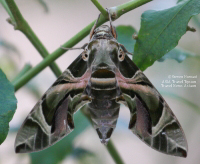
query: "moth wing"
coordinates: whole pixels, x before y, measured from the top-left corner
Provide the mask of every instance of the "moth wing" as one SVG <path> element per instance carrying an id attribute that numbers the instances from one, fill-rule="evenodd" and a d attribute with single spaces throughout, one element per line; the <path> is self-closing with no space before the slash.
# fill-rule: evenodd
<path id="1" fill-rule="evenodd" d="M 84 78 L 78 77 L 80 75 L 83 77 L 85 74 L 82 72 L 76 70 L 81 68 L 75 68 L 82 66 L 82 71 L 87 70 L 80 55 L 63 73 L 47 91 L 35 106 L 25 120 L 18 133 L 15 142 L 15 149 L 16 153 L 25 153 L 39 151 L 44 149 L 52 145 L 70 133 L 74 129 L 73 114 L 82 106 L 89 102 L 82 95 L 83 92 L 86 85 Z"/>
<path id="2" fill-rule="evenodd" d="M 168 105 L 159 93 L 147 78 L 127 56 L 125 59 L 126 65 L 129 64 L 134 73 L 132 75 L 126 73 L 129 71 L 125 69 L 120 71 L 120 76 L 118 82 L 122 92 L 123 98 L 126 100 L 123 103 L 129 107 L 131 115 L 131 117 L 129 125 L 129 129 L 135 134 L 144 142 L 151 147 L 161 152 L 172 155 L 186 157 L 187 155 L 187 142 L 183 131 L 180 124 Z M 123 75 L 123 70 L 126 77 L 122 76 Z"/>

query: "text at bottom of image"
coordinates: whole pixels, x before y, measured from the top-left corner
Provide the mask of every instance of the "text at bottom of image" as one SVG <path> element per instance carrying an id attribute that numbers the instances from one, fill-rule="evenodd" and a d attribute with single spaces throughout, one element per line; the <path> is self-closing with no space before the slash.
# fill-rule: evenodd
<path id="1" fill-rule="evenodd" d="M 173 75 L 168 75 L 168 79 L 166 80 L 162 80 L 161 85 L 161 87 L 177 87 L 181 88 L 182 87 L 193 88 L 197 87 L 197 75 L 192 76 L 190 75 L 191 76 L 187 75 L 179 75 L 181 76 Z"/>

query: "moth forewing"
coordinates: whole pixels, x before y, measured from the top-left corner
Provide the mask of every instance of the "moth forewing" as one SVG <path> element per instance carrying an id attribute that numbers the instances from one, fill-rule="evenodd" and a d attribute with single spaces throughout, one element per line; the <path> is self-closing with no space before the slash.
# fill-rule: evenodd
<path id="1" fill-rule="evenodd" d="M 144 142 L 148 145 L 157 150 L 164 153 L 178 156 L 187 157 L 187 142 L 183 131 L 178 121 L 165 101 L 159 93 L 145 76 L 142 72 L 138 69 L 132 77 L 125 77 L 119 72 L 118 81 L 119 85 L 130 110 L 131 114 L 130 124 L 129 125 L 129 129 L 135 134 Z M 133 68 L 136 67 L 132 61 Z M 126 60 L 130 60 L 128 57 Z M 126 63 L 132 63 L 127 61 Z"/>
<path id="2" fill-rule="evenodd" d="M 85 98 L 81 96 L 87 83 L 82 79 L 87 79 L 88 74 L 86 69 L 88 64 L 82 59 L 82 55 L 80 55 L 63 73 L 47 91 L 35 106 L 24 122 L 19 131 L 16 138 L 15 145 L 15 151 L 18 153 L 24 153 L 38 151 L 42 150 L 52 145 L 70 133 L 74 129 L 73 116 L 74 112 L 79 108 L 90 101 Z"/>

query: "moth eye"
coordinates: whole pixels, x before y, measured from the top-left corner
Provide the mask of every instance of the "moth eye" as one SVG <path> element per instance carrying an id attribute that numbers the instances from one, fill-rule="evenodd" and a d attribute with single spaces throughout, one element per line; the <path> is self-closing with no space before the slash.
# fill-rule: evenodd
<path id="1" fill-rule="evenodd" d="M 88 56 L 90 56 L 86 53 L 84 53 L 82 54 L 82 58 L 85 62 L 86 61 L 88 60 Z"/>
<path id="2" fill-rule="evenodd" d="M 119 56 L 118 54 L 119 61 L 123 61 L 125 57 L 125 54 L 123 50 L 121 49 L 119 49 Z"/>

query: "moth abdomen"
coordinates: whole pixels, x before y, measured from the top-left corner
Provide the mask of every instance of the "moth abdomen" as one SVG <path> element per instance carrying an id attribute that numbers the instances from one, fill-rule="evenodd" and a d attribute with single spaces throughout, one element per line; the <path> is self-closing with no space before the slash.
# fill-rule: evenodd
<path id="1" fill-rule="evenodd" d="M 116 126 L 117 121 L 119 113 L 119 104 L 115 103 L 116 104 L 113 104 L 112 108 L 106 109 L 97 109 L 89 107 L 90 114 L 93 125 L 97 132 L 99 136 L 100 140 L 103 144 L 107 144 L 110 138 L 112 133 L 114 130 Z M 104 102 L 103 102 L 101 103 L 106 103 Z"/>
<path id="2" fill-rule="evenodd" d="M 111 110 L 111 109 L 119 107 L 120 104 L 116 103 L 116 100 L 114 99 L 92 99 L 91 103 L 88 104 L 89 108 L 91 108 L 95 110 Z"/>

